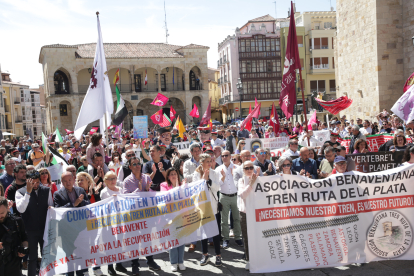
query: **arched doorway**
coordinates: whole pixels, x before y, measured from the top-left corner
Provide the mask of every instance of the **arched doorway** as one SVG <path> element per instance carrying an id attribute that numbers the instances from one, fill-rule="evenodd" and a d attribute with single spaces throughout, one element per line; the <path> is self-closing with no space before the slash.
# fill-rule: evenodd
<path id="1" fill-rule="evenodd" d="M 74 126 L 72 120 L 72 112 L 71 103 L 68 101 L 63 101 L 59 103 L 59 105 L 60 123 L 59 128 L 63 129 L 67 129 L 72 130 Z"/>
<path id="2" fill-rule="evenodd" d="M 67 74 L 61 70 L 57 70 L 54 74 L 54 80 L 55 94 L 69 94 L 70 92 L 69 79 Z"/>
<path id="3" fill-rule="evenodd" d="M 191 105 L 193 109 L 195 103 L 199 111 L 200 115 L 200 117 L 198 118 L 193 118 L 194 123 L 195 122 L 199 122 L 201 119 L 201 118 L 203 115 L 201 108 L 201 98 L 198 96 L 196 96 L 192 98 L 192 103 Z"/>
<path id="4" fill-rule="evenodd" d="M 201 90 L 201 83 L 200 79 L 201 75 L 201 70 L 196 66 L 195 66 L 190 70 L 189 77 L 189 82 L 190 90 Z"/>
<path id="5" fill-rule="evenodd" d="M 148 117 L 148 126 L 153 127 L 154 125 L 154 124 L 150 118 L 151 116 L 159 110 L 159 107 L 154 105 L 151 105 L 151 101 L 152 103 L 153 99 L 145 99 L 141 101 L 140 101 L 138 105 L 137 106 L 137 114 L 140 115 L 140 114 L 149 116 Z"/>

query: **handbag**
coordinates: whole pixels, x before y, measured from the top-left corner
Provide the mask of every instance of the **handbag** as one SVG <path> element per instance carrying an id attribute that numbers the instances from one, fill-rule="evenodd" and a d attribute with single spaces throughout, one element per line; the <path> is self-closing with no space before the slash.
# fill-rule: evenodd
<path id="1" fill-rule="evenodd" d="M 218 201 L 214 195 L 214 194 L 210 188 L 212 182 L 210 178 L 207 182 L 208 189 L 210 190 L 213 197 L 217 202 L 217 210 L 221 212 L 223 208 L 223 205 Z"/>

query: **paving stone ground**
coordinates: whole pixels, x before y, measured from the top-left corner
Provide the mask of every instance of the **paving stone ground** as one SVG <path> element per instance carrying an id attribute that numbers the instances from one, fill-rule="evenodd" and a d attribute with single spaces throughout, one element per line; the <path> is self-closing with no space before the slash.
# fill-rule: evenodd
<path id="1" fill-rule="evenodd" d="M 185 275 L 210 276 L 219 274 L 233 276 L 253 275 L 264 276 L 322 276 L 326 275 L 339 276 L 357 275 L 370 276 L 393 276 L 414 275 L 414 260 L 406 261 L 397 261 L 395 260 L 367 263 L 360 266 L 355 265 L 309 270 L 297 270 L 274 273 L 266 273 L 252 274 L 245 270 L 245 261 L 242 259 L 243 255 L 243 248 L 237 247 L 233 240 L 230 242 L 230 248 L 222 251 L 222 260 L 223 264 L 220 268 L 214 266 L 215 257 L 212 257 L 210 263 L 205 266 L 200 266 L 199 261 L 201 258 L 201 243 L 198 242 L 196 251 L 192 253 L 188 253 L 188 246 L 184 256 L 184 263 L 187 268 L 186 271 L 182 271 L 174 273 L 171 271 L 168 253 L 162 253 L 153 257 L 159 266 L 163 269 L 159 271 L 153 271 L 148 269 L 145 258 L 140 258 L 140 263 L 141 267 L 140 272 L 140 276 Z M 131 275 L 131 269 L 130 262 L 125 262 L 124 265 L 130 273 L 126 274 L 122 273 L 118 273 L 118 275 Z M 107 274 L 107 266 L 100 267 L 106 276 Z M 209 253 L 214 255 L 214 248 L 209 246 Z M 94 275 L 92 269 L 89 270 L 90 275 Z M 23 270 L 23 275 L 27 275 L 27 271 Z"/>

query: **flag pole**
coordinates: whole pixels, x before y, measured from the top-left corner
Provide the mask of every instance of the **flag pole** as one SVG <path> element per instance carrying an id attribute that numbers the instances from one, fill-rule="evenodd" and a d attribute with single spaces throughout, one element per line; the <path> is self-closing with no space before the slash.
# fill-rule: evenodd
<path id="1" fill-rule="evenodd" d="M 303 109 L 304 115 L 306 126 L 307 124 L 307 113 L 305 100 L 303 88 L 302 75 L 301 71 L 303 70 L 299 69 L 300 81 L 301 93 L 302 93 Z"/>
<path id="2" fill-rule="evenodd" d="M 105 140 L 106 146 L 105 150 L 107 155 L 109 155 L 108 148 L 108 135 L 107 122 L 106 109 L 105 100 L 104 103 L 104 111 L 105 109 L 104 116 L 104 135 L 106 131 Z M 96 12 L 96 14 L 99 21 L 99 11 Z"/>

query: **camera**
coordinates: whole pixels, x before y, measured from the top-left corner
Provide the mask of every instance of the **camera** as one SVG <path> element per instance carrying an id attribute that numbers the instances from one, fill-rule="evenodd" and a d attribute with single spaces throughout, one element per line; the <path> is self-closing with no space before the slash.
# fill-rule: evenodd
<path id="1" fill-rule="evenodd" d="M 29 248 L 27 247 L 20 246 L 18 247 L 17 248 L 16 253 L 18 256 L 18 253 L 25 254 L 23 255 L 28 255 L 29 253 Z"/>

